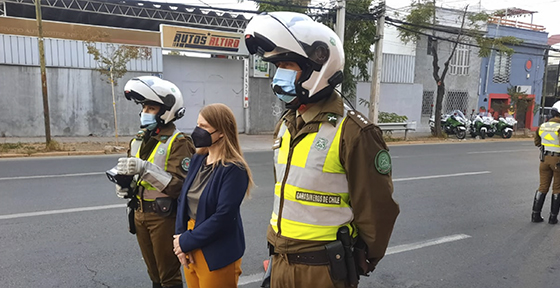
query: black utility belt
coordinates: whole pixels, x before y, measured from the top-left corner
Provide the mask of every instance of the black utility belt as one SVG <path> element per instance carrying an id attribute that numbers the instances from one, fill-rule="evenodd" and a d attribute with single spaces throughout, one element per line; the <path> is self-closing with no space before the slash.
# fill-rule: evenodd
<path id="1" fill-rule="evenodd" d="M 160 197 L 152 201 L 141 200 L 141 205 L 136 209 L 145 212 L 153 212 L 158 214 L 163 217 L 167 217 L 175 213 L 177 204 L 176 200 L 170 197 Z"/>
<path id="2" fill-rule="evenodd" d="M 558 152 L 546 151 L 545 150 L 544 155 L 554 156 L 556 157 L 560 157 L 560 153 Z"/>
<path id="3" fill-rule="evenodd" d="M 322 249 L 322 250 L 307 252 L 298 253 L 286 254 L 289 264 L 303 264 L 313 266 L 325 265 L 329 265 L 329 258 L 326 249 Z"/>

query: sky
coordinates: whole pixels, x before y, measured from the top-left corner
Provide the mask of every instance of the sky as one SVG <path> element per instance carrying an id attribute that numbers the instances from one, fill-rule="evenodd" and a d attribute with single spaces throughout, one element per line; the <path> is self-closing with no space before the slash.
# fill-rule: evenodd
<path id="1" fill-rule="evenodd" d="M 463 9 L 467 4 L 471 9 L 475 9 L 481 6 L 484 11 L 490 11 L 514 7 L 527 10 L 539 12 L 533 15 L 533 24 L 545 26 L 547 32 L 549 32 L 549 35 L 560 34 L 560 21 L 558 21 L 558 13 L 560 13 L 560 0 L 473 0 L 436 0 L 436 5 L 439 7 Z M 239 4 L 237 0 L 153 0 L 159 2 L 163 2 L 189 4 L 194 5 L 233 8 L 247 10 L 252 10 L 256 7 L 254 2 L 246 0 Z M 386 0 L 387 6 L 396 9 L 402 10 L 411 4 L 411 0 Z M 515 18 L 511 19 L 529 23 L 531 22 L 531 16 Z M 335 0 L 312 0 L 312 5 L 315 3 L 333 2 Z"/>

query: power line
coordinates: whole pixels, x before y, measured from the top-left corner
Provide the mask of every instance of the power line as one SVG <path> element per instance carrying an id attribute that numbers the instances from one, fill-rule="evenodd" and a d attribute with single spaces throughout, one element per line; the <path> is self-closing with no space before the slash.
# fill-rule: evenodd
<path id="1" fill-rule="evenodd" d="M 480 45 L 453 40 L 446 38 L 425 33 L 407 28 L 402 25 L 398 25 L 388 20 L 387 23 L 388 24 L 401 29 L 407 31 L 440 40 L 446 41 L 448 42 L 461 44 L 469 46 L 478 48 L 482 48 Z M 544 57 L 545 55 L 543 54 L 531 53 L 514 51 L 513 54 L 536 56 Z M 548 57 L 551 58 L 551 57 L 556 58 L 560 58 L 560 55 L 558 56 L 549 55 Z M 492 49 L 490 50 L 494 50 L 500 52 L 500 50 L 498 49 Z M 557 50 L 550 49 L 550 50 L 555 51 Z"/>

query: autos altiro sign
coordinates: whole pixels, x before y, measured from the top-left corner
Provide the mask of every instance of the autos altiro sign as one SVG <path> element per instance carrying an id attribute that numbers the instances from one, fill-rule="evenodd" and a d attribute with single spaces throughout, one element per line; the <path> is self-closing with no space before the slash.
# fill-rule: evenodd
<path id="1" fill-rule="evenodd" d="M 162 40 L 162 48 L 167 49 L 218 54 L 243 55 L 249 55 L 243 40 L 243 35 L 240 33 L 225 32 L 205 29 L 196 29 L 177 26 L 160 25 Z"/>

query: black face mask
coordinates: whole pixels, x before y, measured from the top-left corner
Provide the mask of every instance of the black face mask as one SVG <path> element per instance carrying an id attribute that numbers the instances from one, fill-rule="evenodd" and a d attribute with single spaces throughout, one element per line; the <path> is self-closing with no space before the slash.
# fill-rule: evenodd
<path id="1" fill-rule="evenodd" d="M 196 126 L 191 135 L 192 140 L 193 139 L 194 145 L 196 148 L 211 147 L 213 143 L 211 135 L 215 133 L 216 131 L 209 133 L 208 131 Z"/>

